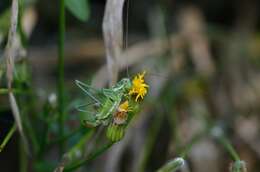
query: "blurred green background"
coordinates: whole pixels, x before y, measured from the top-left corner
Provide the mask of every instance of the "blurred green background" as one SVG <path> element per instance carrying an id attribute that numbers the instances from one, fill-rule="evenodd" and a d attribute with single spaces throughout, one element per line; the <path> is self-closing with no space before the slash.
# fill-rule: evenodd
<path id="1" fill-rule="evenodd" d="M 155 171 L 172 158 L 185 154 L 186 167 L 179 171 L 192 172 L 228 172 L 234 159 L 227 145 L 231 144 L 240 159 L 246 161 L 247 172 L 258 172 L 260 159 L 259 111 L 260 95 L 260 38 L 259 34 L 260 18 L 260 2 L 256 0 L 214 0 L 131 0 L 124 6 L 123 22 L 124 47 L 122 57 L 119 57 L 119 78 L 132 77 L 139 72 L 148 71 L 145 79 L 149 86 L 149 92 L 142 103 L 141 109 L 127 129 L 125 137 L 96 159 L 81 167 L 78 171 L 134 172 Z M 81 122 L 80 113 L 75 108 L 79 101 L 84 100 L 84 93 L 73 83 L 76 79 L 86 82 L 97 88 L 107 87 L 109 75 L 105 67 L 107 63 L 102 28 L 106 0 L 98 0 L 66 1 L 66 29 L 64 50 L 65 58 L 64 82 L 65 92 L 64 110 L 66 114 L 65 129 L 65 136 L 60 138 L 58 129 L 57 80 L 59 74 L 57 70 L 58 58 L 59 12 L 59 1 L 19 0 L 19 19 L 18 23 L 14 79 L 13 86 L 21 114 L 30 153 L 26 153 L 18 132 L 15 133 L 0 154 L 0 172 L 53 171 L 63 159 L 59 152 L 60 142 L 65 142 L 65 153 L 81 141 L 79 157 L 86 155 L 96 148 L 106 143 L 102 127 L 95 129 L 84 127 Z M 0 7 L 0 144 L 4 139 L 14 122 L 6 91 L 5 62 L 4 57 L 10 23 L 11 1 L 1 0 Z"/>

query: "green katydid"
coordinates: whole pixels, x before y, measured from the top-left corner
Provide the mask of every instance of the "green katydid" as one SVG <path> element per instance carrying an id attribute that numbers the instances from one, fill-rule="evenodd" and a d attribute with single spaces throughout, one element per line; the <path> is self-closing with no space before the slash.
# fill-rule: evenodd
<path id="1" fill-rule="evenodd" d="M 79 112 L 80 111 L 85 112 L 86 117 L 83 121 L 85 125 L 96 126 L 103 124 L 107 125 L 111 120 L 113 116 L 113 115 L 117 110 L 124 96 L 127 96 L 128 92 L 132 85 L 131 81 L 127 78 L 123 78 L 123 79 L 119 81 L 116 85 L 111 88 L 104 88 L 100 90 L 95 89 L 89 85 L 83 83 L 83 82 L 76 80 L 76 82 L 77 86 L 83 90 L 94 102 L 86 105 L 82 105 L 78 107 Z M 92 106 L 96 107 L 96 112 L 92 112 L 82 109 L 83 106 L 88 106 L 90 105 L 94 105 Z"/>

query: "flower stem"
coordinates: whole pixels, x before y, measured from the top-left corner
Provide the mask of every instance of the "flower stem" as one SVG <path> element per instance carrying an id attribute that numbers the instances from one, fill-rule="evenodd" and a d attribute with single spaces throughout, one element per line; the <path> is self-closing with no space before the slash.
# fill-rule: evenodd
<path id="1" fill-rule="evenodd" d="M 203 132 L 201 133 L 200 133 L 194 136 L 191 140 L 185 147 L 180 154 L 180 158 L 181 156 L 184 160 L 185 159 L 192 148 L 193 146 L 194 145 L 200 141 L 205 135 L 205 133 Z"/>
<path id="2" fill-rule="evenodd" d="M 69 172 L 74 170 L 80 167 L 85 164 L 85 165 L 89 163 L 91 161 L 95 159 L 99 156 L 101 155 L 107 150 L 114 144 L 114 142 L 110 142 L 108 143 L 100 148 L 101 149 L 96 150 L 94 153 L 90 154 L 90 156 L 89 157 L 78 162 L 70 166 L 66 167 L 65 166 L 64 172 Z"/>
<path id="3" fill-rule="evenodd" d="M 0 152 L 2 152 L 2 151 L 13 135 L 16 129 L 16 124 L 14 123 L 10 130 L 8 132 L 0 146 Z"/>
<path id="4" fill-rule="evenodd" d="M 29 170 L 27 169 L 28 159 L 26 153 L 24 149 L 23 143 L 20 139 L 19 144 L 19 166 L 20 172 L 26 172 Z"/>
<path id="5" fill-rule="evenodd" d="M 220 138 L 219 136 L 219 141 L 224 147 L 231 156 L 232 157 L 234 161 L 240 161 L 239 155 L 238 154 L 233 147 L 227 138 L 223 136 L 221 136 Z"/>
<path id="6" fill-rule="evenodd" d="M 58 56 L 58 89 L 58 101 L 59 121 L 59 136 L 63 137 L 64 133 L 64 124 L 65 120 L 64 101 L 65 96 L 64 95 L 64 49 L 65 29 L 65 4 L 64 0 L 60 0 L 59 19 L 59 29 Z M 60 142 L 60 153 L 62 154 L 64 151 L 64 142 Z"/>
<path id="7" fill-rule="evenodd" d="M 147 139 L 146 138 L 146 143 L 143 149 L 142 156 L 142 158 L 140 162 L 139 163 L 139 172 L 144 172 L 150 156 L 152 152 L 152 150 L 155 144 L 158 137 L 159 132 L 163 121 L 163 116 L 159 115 L 154 118 L 156 118 L 152 124 L 150 129 L 149 132 Z"/>

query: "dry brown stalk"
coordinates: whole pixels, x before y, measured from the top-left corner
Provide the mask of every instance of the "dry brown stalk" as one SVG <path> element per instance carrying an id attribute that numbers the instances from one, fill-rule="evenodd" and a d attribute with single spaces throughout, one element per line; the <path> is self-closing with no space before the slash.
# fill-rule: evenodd
<path id="1" fill-rule="evenodd" d="M 117 82 L 115 81 L 117 80 L 119 67 L 118 66 L 118 59 L 119 59 L 122 52 L 123 44 L 123 11 L 124 1 L 126 0 L 107 0 L 106 6 L 105 9 L 105 14 L 103 20 L 103 33 L 105 45 L 106 52 L 107 66 L 109 77 L 110 86 Z"/>
<path id="2" fill-rule="evenodd" d="M 12 112 L 14 116 L 15 121 L 19 132 L 25 145 L 26 151 L 28 151 L 27 146 L 28 145 L 23 130 L 21 118 L 17 102 L 13 93 L 12 89 L 12 85 L 14 69 L 14 62 L 16 51 L 15 40 L 16 42 L 16 32 L 18 20 L 18 0 L 13 0 L 12 3 L 11 25 L 10 28 L 5 53 L 6 64 L 6 68 L 7 72 L 6 71 L 7 78 L 7 82 L 9 93 L 9 100 L 11 107 Z"/>

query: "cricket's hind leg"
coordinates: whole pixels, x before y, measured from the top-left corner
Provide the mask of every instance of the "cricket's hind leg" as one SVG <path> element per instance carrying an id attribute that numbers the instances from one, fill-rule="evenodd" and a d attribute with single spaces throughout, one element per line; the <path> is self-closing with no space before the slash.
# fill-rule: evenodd
<path id="1" fill-rule="evenodd" d="M 85 127 L 96 127 L 102 123 L 95 121 L 83 120 L 82 122 Z"/>
<path id="2" fill-rule="evenodd" d="M 81 114 L 82 121 L 84 125 L 84 126 L 91 127 L 95 127 L 101 124 L 101 121 L 97 119 L 96 118 L 95 113 L 92 113 L 88 111 L 84 111 L 86 112 L 82 115 Z"/>
<path id="3" fill-rule="evenodd" d="M 93 100 L 97 103 L 101 105 L 101 101 L 100 101 L 89 91 L 91 90 L 95 92 L 97 91 L 97 90 L 90 86 L 78 80 L 75 81 L 75 82 L 78 87 L 82 90 Z"/>
<path id="4" fill-rule="evenodd" d="M 102 106 L 98 103 L 94 102 L 90 102 L 90 103 L 83 104 L 81 105 L 77 105 L 76 108 L 78 111 L 88 113 L 95 113 L 93 111 L 89 110 L 86 109 L 91 106 L 94 110 L 95 110 L 101 107 Z M 84 108 L 85 106 L 85 110 Z"/>
<path id="5" fill-rule="evenodd" d="M 95 106 L 95 105 L 99 106 L 98 104 L 94 102 L 93 104 L 93 102 L 91 103 L 80 105 L 79 105 L 75 108 L 79 111 L 83 113 L 80 114 L 80 117 L 82 120 L 84 126 L 89 127 L 95 127 L 101 124 L 101 123 L 96 117 L 97 112 L 92 111 L 90 110 L 86 110 L 87 107 L 91 106 Z"/>

